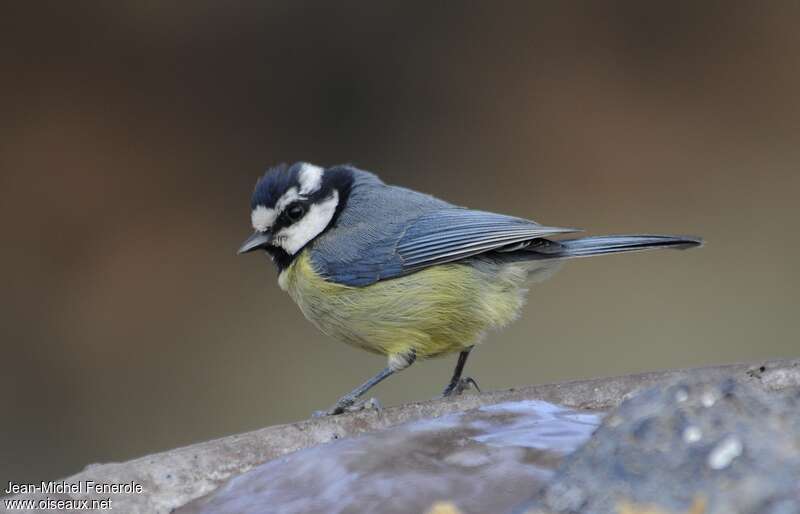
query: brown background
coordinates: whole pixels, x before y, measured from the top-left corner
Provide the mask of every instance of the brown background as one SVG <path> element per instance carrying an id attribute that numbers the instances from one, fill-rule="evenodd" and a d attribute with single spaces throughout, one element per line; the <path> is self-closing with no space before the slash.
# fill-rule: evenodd
<path id="1" fill-rule="evenodd" d="M 521 320 L 477 350 L 467 370 L 487 389 L 656 369 L 798 355 L 798 241 L 800 41 L 797 4 L 788 2 L 449 2 L 443 5 L 399 3 L 189 2 L 29 3 L 24 13 L 7 6 L 0 15 L 0 176 L 2 235 L 0 483 L 62 477 L 91 462 L 121 460 L 192 442 L 299 419 L 328 404 L 382 366 L 383 360 L 328 340 L 316 331 L 277 287 L 271 265 L 261 256 L 236 257 L 238 243 L 249 234 L 249 195 L 256 177 L 271 163 L 306 160 L 325 165 L 348 162 L 379 172 L 385 180 L 434 193 L 456 203 L 533 218 L 544 223 L 586 227 L 591 233 L 684 232 L 706 236 L 703 250 L 619 256 L 570 263 L 556 278 L 535 288 Z M 440 391 L 454 362 L 452 358 L 419 364 L 375 390 L 385 405 L 431 397 Z"/>

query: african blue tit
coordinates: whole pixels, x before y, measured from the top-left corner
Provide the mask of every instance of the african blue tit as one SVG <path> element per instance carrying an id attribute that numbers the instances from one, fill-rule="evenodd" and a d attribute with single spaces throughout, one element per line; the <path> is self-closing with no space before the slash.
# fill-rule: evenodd
<path id="1" fill-rule="evenodd" d="M 251 201 L 251 223 L 256 232 L 239 248 L 239 254 L 264 249 L 278 269 L 278 285 L 292 297 L 308 320 L 330 337 L 388 358 L 387 367 L 343 397 L 326 414 L 338 414 L 350 409 L 370 388 L 420 359 L 459 353 L 458 363 L 443 396 L 457 394 L 472 381 L 461 375 L 471 348 L 482 340 L 487 331 L 505 326 L 519 315 L 530 282 L 547 278 L 564 259 L 659 248 L 690 248 L 701 244 L 700 238 L 658 235 L 614 235 L 555 240 L 551 237 L 575 232 L 579 229 L 545 226 L 526 219 L 464 208 L 416 191 L 383 183 L 376 175 L 345 164 L 324 168 L 303 162 L 270 168 L 257 182 Z"/>

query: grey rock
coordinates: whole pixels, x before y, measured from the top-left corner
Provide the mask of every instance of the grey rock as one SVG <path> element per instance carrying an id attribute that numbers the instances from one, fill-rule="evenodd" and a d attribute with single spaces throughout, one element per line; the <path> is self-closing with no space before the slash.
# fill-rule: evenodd
<path id="1" fill-rule="evenodd" d="M 556 475 L 529 507 L 529 512 L 617 514 L 622 503 L 657 507 L 668 513 L 692 513 L 692 505 L 705 504 L 703 514 L 800 514 L 800 390 L 769 393 L 735 379 L 710 381 L 684 380 L 667 387 L 655 387 L 640 393 L 609 414 L 592 438 L 578 451 L 566 458 Z"/>
<path id="2" fill-rule="evenodd" d="M 367 411 L 326 418 L 316 418 L 289 424 L 273 426 L 170 450 L 119 463 L 90 464 L 84 470 L 62 480 L 73 483 L 89 480 L 110 483 L 125 483 L 134 482 L 143 486 L 143 494 L 111 494 L 114 510 L 128 514 L 166 514 L 192 500 L 209 493 L 230 479 L 268 461 L 281 458 L 296 451 L 322 444 L 336 438 L 345 438 L 378 431 L 407 422 L 428 419 L 503 402 L 538 399 L 579 409 L 604 410 L 618 406 L 622 400 L 643 389 L 665 381 L 702 376 L 710 380 L 737 377 L 765 391 L 777 391 L 800 387 L 800 359 L 750 364 L 740 364 L 691 369 L 652 372 L 625 376 L 551 384 L 535 385 L 512 389 L 409 404 L 385 409 L 381 412 Z M 45 498 L 44 494 L 18 494 L 9 498 L 35 501 Z M 95 495 L 70 493 L 64 499 L 103 499 Z"/>
<path id="3" fill-rule="evenodd" d="M 526 497 L 532 484 L 543 483 L 563 457 L 585 442 L 598 425 L 600 415 L 572 410 L 541 401 L 517 401 L 479 408 L 466 413 L 448 415 L 435 419 L 412 422 L 379 432 L 329 443 L 297 452 L 287 457 L 271 461 L 233 479 L 213 493 L 177 510 L 174 514 L 327 514 L 362 513 L 400 514 L 425 512 L 439 500 L 448 499 L 464 514 L 482 514 L 508 511 Z"/>

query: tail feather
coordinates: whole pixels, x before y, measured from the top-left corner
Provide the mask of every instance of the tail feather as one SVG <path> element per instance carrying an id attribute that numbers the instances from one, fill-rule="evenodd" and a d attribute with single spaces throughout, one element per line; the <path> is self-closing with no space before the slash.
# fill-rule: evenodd
<path id="1" fill-rule="evenodd" d="M 592 236 L 566 240 L 548 241 L 548 245 L 540 246 L 532 245 L 528 250 L 535 254 L 529 257 L 533 259 L 549 259 L 574 258 L 606 254 L 649 250 L 662 248 L 685 249 L 701 246 L 703 242 L 701 238 L 690 236 L 641 235 L 609 235 L 605 236 Z"/>

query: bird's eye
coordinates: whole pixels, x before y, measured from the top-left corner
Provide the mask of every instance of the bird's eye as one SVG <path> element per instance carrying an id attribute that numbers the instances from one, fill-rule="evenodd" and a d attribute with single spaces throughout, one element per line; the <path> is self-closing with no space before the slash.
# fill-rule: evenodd
<path id="1" fill-rule="evenodd" d="M 288 218 L 292 221 L 296 221 L 300 219 L 305 213 L 305 207 L 301 204 L 297 203 L 288 207 L 286 211 Z"/>

